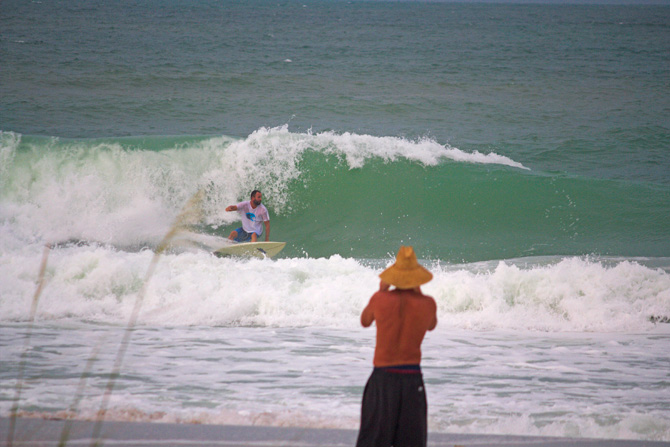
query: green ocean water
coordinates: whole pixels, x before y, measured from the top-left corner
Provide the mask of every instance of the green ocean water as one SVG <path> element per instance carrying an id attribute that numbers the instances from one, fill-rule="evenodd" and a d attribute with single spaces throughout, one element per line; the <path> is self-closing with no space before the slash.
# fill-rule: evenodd
<path id="1" fill-rule="evenodd" d="M 554 255 L 590 255 L 663 257 L 668 253 L 668 222 L 670 194 L 667 188 L 641 184 L 531 173 L 508 168 L 472 166 L 453 163 L 427 167 L 401 162 L 389 164 L 376 160 L 358 171 L 337 169 L 318 180 L 309 178 L 309 187 L 295 191 L 297 201 L 305 205 L 297 212 L 281 218 L 277 226 L 289 228 L 287 240 L 301 240 L 305 251 L 319 255 L 343 251 L 343 247 L 351 247 L 350 255 L 357 257 L 384 257 L 389 254 L 382 247 L 394 246 L 394 241 L 415 246 L 425 257 L 450 261 L 468 261 Z M 313 222 L 304 223 L 300 217 L 303 212 L 315 216 Z M 318 171 L 330 166 L 319 160 L 320 164 L 305 169 Z M 341 209 L 346 213 L 332 213 Z"/>

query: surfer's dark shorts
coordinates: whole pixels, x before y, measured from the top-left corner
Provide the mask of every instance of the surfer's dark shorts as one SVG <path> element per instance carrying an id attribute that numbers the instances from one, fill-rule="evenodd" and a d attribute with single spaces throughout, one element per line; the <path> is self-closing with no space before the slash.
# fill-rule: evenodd
<path id="1" fill-rule="evenodd" d="M 237 236 L 234 240 L 237 242 L 246 242 L 251 240 L 252 236 L 254 233 L 253 232 L 249 233 L 245 231 L 242 227 L 235 229 L 236 233 L 237 231 Z"/>
<path id="2" fill-rule="evenodd" d="M 422 373 L 413 371 L 395 371 L 387 369 L 375 368 L 366 385 L 362 404 L 361 425 L 357 442 L 357 447 L 387 446 L 409 447 L 426 446 L 427 438 L 427 404 Z"/>

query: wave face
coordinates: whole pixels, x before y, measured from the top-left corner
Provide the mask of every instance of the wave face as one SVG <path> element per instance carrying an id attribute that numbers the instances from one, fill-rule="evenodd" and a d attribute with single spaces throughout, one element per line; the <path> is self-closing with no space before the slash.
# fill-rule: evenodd
<path id="1" fill-rule="evenodd" d="M 1 219 L 7 232 L 20 243 L 93 242 L 130 250 L 157 244 L 183 205 L 198 190 L 204 191 L 202 220 L 195 232 L 224 238 L 237 224 L 235 214 L 223 211 L 226 205 L 247 199 L 250 190 L 261 189 L 271 214 L 272 239 L 289 241 L 284 257 L 339 255 L 361 259 L 383 259 L 400 244 L 413 245 L 423 258 L 453 262 L 464 262 L 532 256 L 587 255 L 659 257 L 670 253 L 670 229 L 665 221 L 670 212 L 670 188 L 664 185 L 585 178 L 531 170 L 513 159 L 493 153 L 468 152 L 427 139 L 413 140 L 346 133 L 292 133 L 285 127 L 260 129 L 243 139 L 228 137 L 148 137 L 78 140 L 25 136 L 5 131 L 1 136 L 2 178 L 0 182 Z"/>
<path id="2" fill-rule="evenodd" d="M 517 328 L 545 331 L 644 331 L 653 327 L 649 317 L 670 315 L 668 243 L 668 190 L 660 186 L 569 177 L 534 171 L 512 159 L 494 154 L 470 153 L 432 141 L 333 133 L 295 133 L 283 128 L 261 128 L 243 140 L 230 137 L 161 137 L 71 140 L 2 134 L 1 228 L 0 251 L 3 267 L 1 314 L 6 321 L 25 321 L 34 286 L 33 279 L 45 242 L 55 245 L 50 256 L 49 282 L 40 305 L 41 319 L 76 319 L 122 325 L 142 284 L 152 253 L 186 202 L 198 191 L 203 191 L 201 222 L 179 236 L 162 261 L 147 296 L 142 323 L 163 325 L 286 326 L 355 326 L 360 309 L 376 284 L 376 275 L 391 261 L 399 244 L 411 244 L 436 275 L 425 290 L 434 295 L 449 325 L 466 329 Z M 255 187 L 262 190 L 271 214 L 272 239 L 288 241 L 288 246 L 274 263 L 214 258 L 211 253 L 238 223 L 236 213 L 225 213 L 225 206 L 243 199 Z M 253 299 L 238 294 L 246 287 Z M 258 274 L 265 280 L 254 286 Z"/>

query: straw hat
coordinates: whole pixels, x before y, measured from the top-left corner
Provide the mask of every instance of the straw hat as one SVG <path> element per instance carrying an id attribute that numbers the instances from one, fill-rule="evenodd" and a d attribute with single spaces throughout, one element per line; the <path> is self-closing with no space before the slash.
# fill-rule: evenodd
<path id="1" fill-rule="evenodd" d="M 433 278 L 432 274 L 418 263 L 418 262 L 412 246 L 401 246 L 396 257 L 396 262 L 385 270 L 379 275 L 383 281 L 401 289 L 412 289 L 428 282 Z"/>

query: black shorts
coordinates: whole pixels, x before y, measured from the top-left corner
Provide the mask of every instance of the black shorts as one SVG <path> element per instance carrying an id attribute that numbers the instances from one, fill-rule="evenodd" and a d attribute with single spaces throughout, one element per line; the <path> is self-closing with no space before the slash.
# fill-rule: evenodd
<path id="1" fill-rule="evenodd" d="M 427 442 L 427 404 L 422 374 L 418 372 L 391 372 L 376 368 L 371 375 L 366 385 L 363 397 L 360 429 L 356 447 L 425 447 Z"/>

